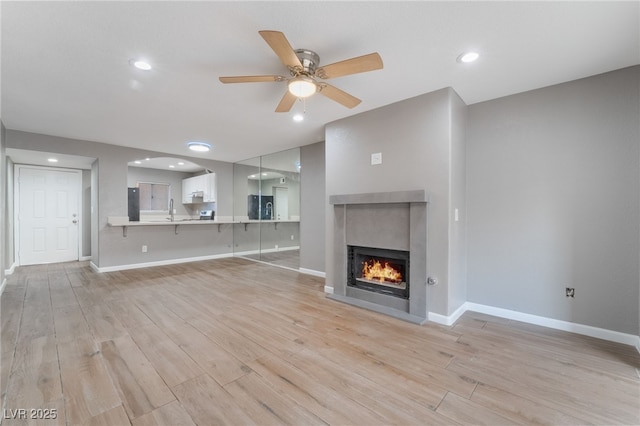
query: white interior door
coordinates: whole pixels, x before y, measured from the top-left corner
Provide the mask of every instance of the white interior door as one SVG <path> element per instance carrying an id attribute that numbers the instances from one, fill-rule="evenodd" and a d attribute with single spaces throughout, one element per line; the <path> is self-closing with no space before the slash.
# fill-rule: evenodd
<path id="1" fill-rule="evenodd" d="M 275 212 L 274 219 L 279 220 L 289 220 L 288 207 L 288 188 L 280 187 L 273 187 L 274 195 L 274 210 Z"/>
<path id="2" fill-rule="evenodd" d="M 16 195 L 18 243 L 18 264 L 25 265 L 72 261 L 79 259 L 79 236 L 81 176 L 80 171 L 22 166 L 17 166 Z"/>

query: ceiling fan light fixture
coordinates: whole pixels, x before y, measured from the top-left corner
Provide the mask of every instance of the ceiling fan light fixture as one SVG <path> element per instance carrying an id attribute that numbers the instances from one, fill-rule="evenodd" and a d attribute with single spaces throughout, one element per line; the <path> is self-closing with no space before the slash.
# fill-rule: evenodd
<path id="1" fill-rule="evenodd" d="M 290 93 L 299 98 L 305 98 L 310 96 L 317 92 L 317 86 L 316 82 L 312 79 L 308 77 L 304 76 L 299 76 L 292 79 L 288 82 L 288 89 Z"/>
<path id="2" fill-rule="evenodd" d="M 198 152 L 207 152 L 211 150 L 211 145 L 203 142 L 190 142 L 187 144 L 190 150 Z"/>

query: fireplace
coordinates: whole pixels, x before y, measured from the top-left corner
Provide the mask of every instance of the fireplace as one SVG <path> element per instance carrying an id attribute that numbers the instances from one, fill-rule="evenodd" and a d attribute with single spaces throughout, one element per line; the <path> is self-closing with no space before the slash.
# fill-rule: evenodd
<path id="1" fill-rule="evenodd" d="M 393 296 L 405 299 L 409 299 L 409 252 L 405 251 L 356 246 L 348 246 L 347 273 L 347 285 L 365 290 Z"/>
<path id="2" fill-rule="evenodd" d="M 333 207 L 332 257 L 327 258 L 330 263 L 327 273 L 327 297 L 335 300 L 389 315 L 419 324 L 424 323 L 427 319 L 427 205 L 430 199 L 424 190 L 331 195 L 328 200 Z M 374 269 L 369 277 L 363 275 L 365 263 L 367 270 Z"/>

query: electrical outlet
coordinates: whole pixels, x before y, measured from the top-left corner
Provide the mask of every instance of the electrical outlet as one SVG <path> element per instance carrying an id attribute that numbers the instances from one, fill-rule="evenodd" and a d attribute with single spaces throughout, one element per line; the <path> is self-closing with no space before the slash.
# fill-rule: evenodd
<path id="1" fill-rule="evenodd" d="M 292 236 L 290 237 L 293 242 L 294 239 L 294 235 L 290 235 Z"/>
<path id="2" fill-rule="evenodd" d="M 148 249 L 147 245 L 142 245 L 142 250 L 141 248 L 142 253 L 147 253 Z"/>
<path id="3" fill-rule="evenodd" d="M 575 288 L 568 288 L 567 286 L 566 291 L 566 297 L 574 298 L 575 292 Z"/>
<path id="4" fill-rule="evenodd" d="M 279 247 L 276 243 L 275 248 L 275 250 L 278 250 Z"/>

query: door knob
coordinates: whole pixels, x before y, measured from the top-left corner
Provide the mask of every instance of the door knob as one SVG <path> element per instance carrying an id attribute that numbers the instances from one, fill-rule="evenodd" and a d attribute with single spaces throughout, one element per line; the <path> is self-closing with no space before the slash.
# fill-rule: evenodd
<path id="1" fill-rule="evenodd" d="M 76 224 L 78 222 L 75 218 L 74 220 L 73 218 L 72 223 Z"/>

